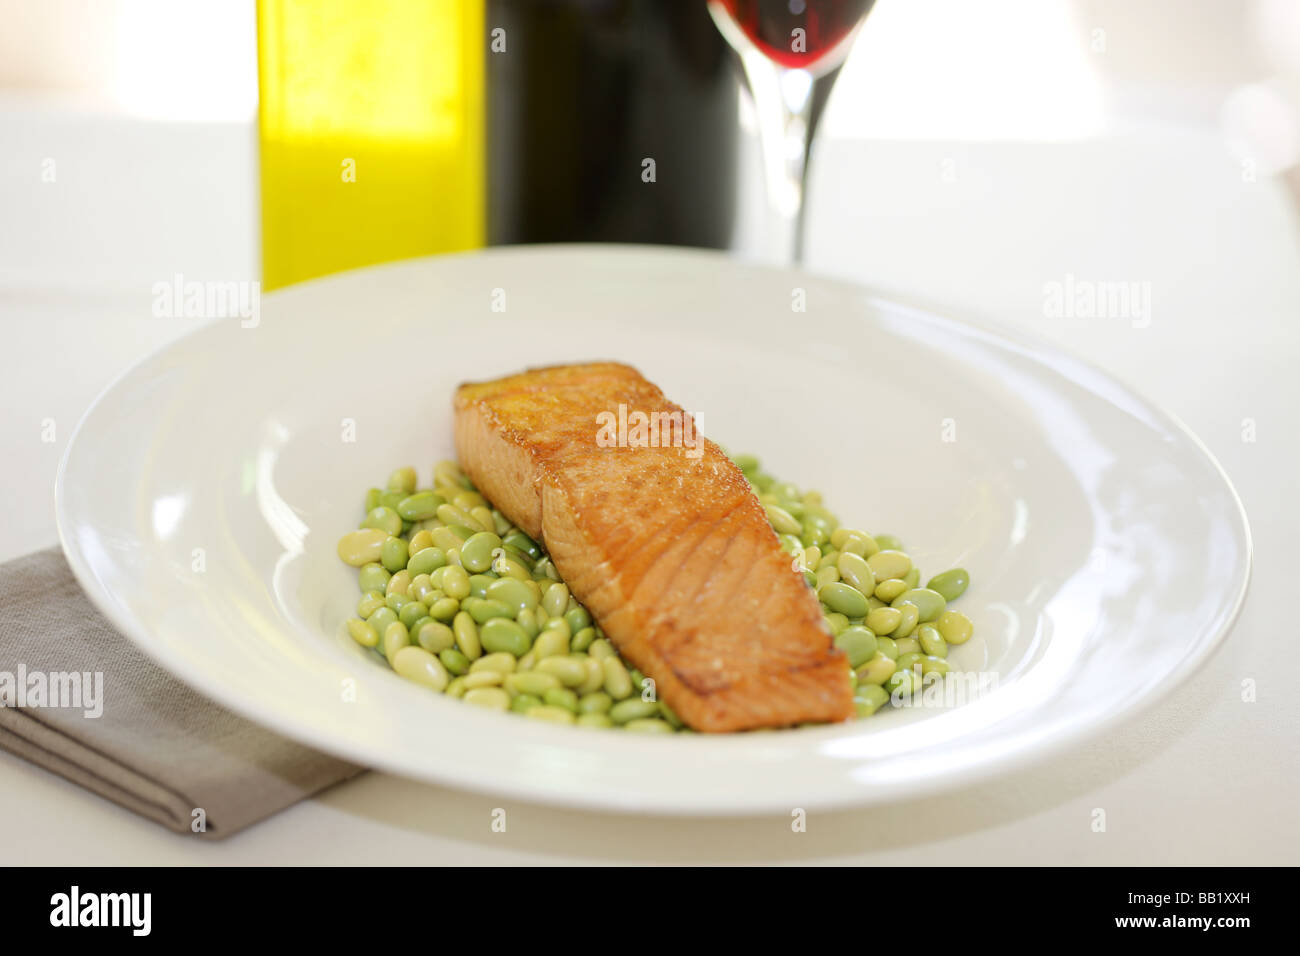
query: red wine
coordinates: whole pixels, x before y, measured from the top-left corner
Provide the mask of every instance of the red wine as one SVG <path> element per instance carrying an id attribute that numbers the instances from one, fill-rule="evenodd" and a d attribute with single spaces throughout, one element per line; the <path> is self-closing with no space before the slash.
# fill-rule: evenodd
<path id="1" fill-rule="evenodd" d="M 842 43 L 870 11 L 875 0 L 716 0 L 755 46 L 766 56 L 782 66 L 797 68 L 811 67 Z"/>

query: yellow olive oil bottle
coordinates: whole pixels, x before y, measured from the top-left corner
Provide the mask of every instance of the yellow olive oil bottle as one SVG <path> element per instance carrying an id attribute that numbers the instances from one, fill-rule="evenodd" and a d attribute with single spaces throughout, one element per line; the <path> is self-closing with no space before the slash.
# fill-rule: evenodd
<path id="1" fill-rule="evenodd" d="M 485 226 L 484 63 L 487 42 L 482 0 L 258 0 L 260 188 L 261 192 L 263 288 L 268 290 L 313 277 L 367 264 L 483 246 Z"/>

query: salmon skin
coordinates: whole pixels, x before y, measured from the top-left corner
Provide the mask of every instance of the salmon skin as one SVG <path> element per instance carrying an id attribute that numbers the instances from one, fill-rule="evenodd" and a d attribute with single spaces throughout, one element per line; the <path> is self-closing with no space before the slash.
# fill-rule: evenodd
<path id="1" fill-rule="evenodd" d="M 657 447 L 610 445 L 610 431 L 600 429 L 621 411 L 676 414 L 693 426 L 693 420 L 634 368 L 613 362 L 544 367 L 493 381 L 461 385 L 455 396 L 455 443 L 462 470 L 505 516 L 544 545 L 575 598 L 584 604 L 620 652 L 655 683 L 657 693 L 693 730 L 719 732 L 844 720 L 854 713 L 847 658 L 834 646 L 816 597 L 794 570 L 749 482 L 718 446 L 696 435 L 696 448 L 674 447 L 661 435 Z"/>

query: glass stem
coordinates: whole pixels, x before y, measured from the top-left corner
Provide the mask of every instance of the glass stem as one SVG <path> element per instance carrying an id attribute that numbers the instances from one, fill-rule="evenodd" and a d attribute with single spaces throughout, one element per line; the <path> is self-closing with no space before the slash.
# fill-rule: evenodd
<path id="1" fill-rule="evenodd" d="M 806 194 L 813 137 L 839 71 L 838 67 L 817 77 L 807 70 L 778 66 L 754 49 L 741 57 L 757 113 L 771 226 L 769 230 L 769 252 L 778 261 L 800 266 L 804 258 Z"/>

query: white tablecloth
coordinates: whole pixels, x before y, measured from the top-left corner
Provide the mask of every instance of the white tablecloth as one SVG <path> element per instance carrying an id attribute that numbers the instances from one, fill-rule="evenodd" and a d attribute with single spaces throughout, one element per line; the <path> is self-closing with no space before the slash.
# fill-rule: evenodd
<path id="1" fill-rule="evenodd" d="M 1053 144 L 827 141 L 818 157 L 812 196 L 809 266 L 994 319 L 1049 339 L 1105 367 L 1181 417 L 1223 463 L 1245 501 L 1255 537 L 1255 572 L 1244 614 L 1223 649 L 1188 683 L 1142 717 L 1083 749 L 984 785 L 906 805 L 812 816 L 804 833 L 792 833 L 788 817 L 701 821 L 581 814 L 509 802 L 507 833 L 492 831 L 492 799 L 371 773 L 216 846 L 175 836 L 16 758 L 0 754 L 0 860 L 6 863 L 390 863 L 624 861 L 813 861 L 903 865 L 991 862 L 1151 864 L 1296 863 L 1300 837 L 1292 816 L 1300 785 L 1300 699 L 1288 681 L 1300 662 L 1291 587 L 1300 532 L 1293 486 L 1300 461 L 1292 425 L 1300 404 L 1300 230 L 1288 194 L 1273 180 L 1250 181 L 1208 130 L 1140 129 L 1086 142 Z M 0 446 L 5 507 L 0 529 L 0 560 L 55 542 L 51 492 L 57 461 L 79 416 L 98 391 L 137 358 L 193 327 L 187 320 L 151 316 L 151 286 L 176 274 L 215 281 L 256 274 L 254 134 L 244 125 L 155 124 L 10 106 L 0 110 Z M 1143 329 L 1121 320 L 1045 318 L 1043 285 L 1066 278 L 1150 282 L 1153 320 Z M 1093 809 L 1106 810 L 1107 832 L 1092 831 Z M 1242 701 L 1242 681 L 1257 685 L 1257 701 Z M 1254 422 L 1255 441 L 1243 440 L 1245 420 Z"/>

